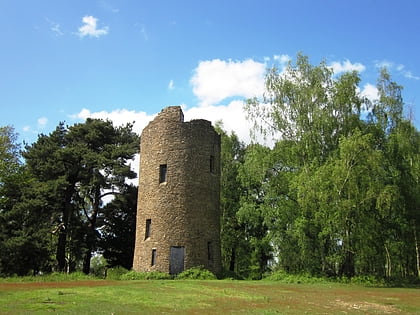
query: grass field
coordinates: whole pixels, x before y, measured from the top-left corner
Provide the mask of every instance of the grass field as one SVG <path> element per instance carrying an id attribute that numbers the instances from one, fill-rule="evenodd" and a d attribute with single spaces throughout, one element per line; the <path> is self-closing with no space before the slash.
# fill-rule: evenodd
<path id="1" fill-rule="evenodd" d="M 69 314 L 158 314 L 162 313 L 177 314 L 223 314 L 230 313 L 263 314 L 420 314 L 420 289 L 394 288 L 370 288 L 356 285 L 334 284 L 284 284 L 268 281 L 241 281 L 219 280 L 207 281 L 187 280 L 112 281 L 102 280 L 81 280 L 77 281 L 39 282 L 18 283 L 14 282 L 0 282 L 0 314 Z"/>

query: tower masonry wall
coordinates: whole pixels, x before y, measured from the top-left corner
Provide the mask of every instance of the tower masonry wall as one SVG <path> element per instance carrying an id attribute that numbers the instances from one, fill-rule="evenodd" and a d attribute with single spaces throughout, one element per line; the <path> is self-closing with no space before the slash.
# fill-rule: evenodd
<path id="1" fill-rule="evenodd" d="M 220 137 L 215 131 L 210 122 L 206 120 L 193 120 L 185 123 L 181 107 L 167 107 L 143 130 L 140 143 L 140 158 L 139 189 L 137 214 L 136 241 L 133 266 L 135 271 L 158 271 L 174 273 L 196 266 L 202 266 L 218 274 L 221 270 L 220 235 Z"/>

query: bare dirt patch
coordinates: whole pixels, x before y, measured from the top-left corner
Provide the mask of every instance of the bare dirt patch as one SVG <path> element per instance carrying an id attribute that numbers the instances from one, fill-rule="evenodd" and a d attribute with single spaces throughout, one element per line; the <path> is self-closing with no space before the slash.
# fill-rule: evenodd
<path id="1" fill-rule="evenodd" d="M 356 310 L 366 312 L 376 312 L 382 314 L 390 314 L 401 313 L 401 310 L 398 309 L 391 305 L 385 305 L 377 303 L 367 302 L 359 302 L 355 303 L 342 301 L 340 300 L 336 300 L 335 302 L 331 303 L 333 307 L 331 308 L 335 309 L 339 308 L 343 308 L 347 310 L 352 311 Z"/>

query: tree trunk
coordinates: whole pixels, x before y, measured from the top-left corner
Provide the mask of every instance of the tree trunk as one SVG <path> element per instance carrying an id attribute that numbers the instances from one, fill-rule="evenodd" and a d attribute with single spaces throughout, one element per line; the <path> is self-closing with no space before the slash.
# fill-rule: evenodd
<path id="1" fill-rule="evenodd" d="M 352 250 L 350 234 L 350 229 L 346 227 L 345 236 L 345 240 L 343 240 L 344 261 L 341 266 L 340 269 L 339 274 L 350 278 L 354 276 L 355 274 L 354 256 L 354 252 Z M 348 225 L 349 224 L 349 220 L 346 220 Z"/>
<path id="2" fill-rule="evenodd" d="M 96 237 L 95 233 L 96 231 L 96 224 L 92 223 L 92 221 L 91 220 L 87 227 L 86 238 L 86 244 L 87 248 L 83 259 L 83 273 L 88 274 L 90 273 L 90 263 L 92 255 L 92 253 L 95 249 Z M 96 216 L 95 214 L 95 220 L 93 221 L 96 221 Z"/>
<path id="3" fill-rule="evenodd" d="M 88 223 L 86 238 L 87 249 L 85 253 L 83 264 L 83 273 L 88 274 L 90 273 L 90 261 L 92 256 L 92 252 L 96 249 L 96 226 L 97 216 L 99 212 L 100 208 L 100 203 L 101 197 L 100 192 L 100 188 L 96 187 L 94 198 L 92 200 L 92 213 L 90 217 L 86 212 Z"/>
<path id="4" fill-rule="evenodd" d="M 388 249 L 385 243 L 384 248 L 385 246 L 386 256 L 386 277 L 389 278 L 391 277 L 392 270 L 390 254 Z"/>
<path id="5" fill-rule="evenodd" d="M 83 261 L 83 273 L 87 274 L 87 276 L 90 272 L 90 264 L 92 253 L 92 249 L 90 248 L 88 248 L 85 253 L 85 255 Z"/>
<path id="6" fill-rule="evenodd" d="M 415 244 L 416 257 L 416 261 L 417 275 L 420 279 L 420 258 L 419 245 L 417 236 L 417 232 L 415 222 L 413 225 L 414 240 Z"/>
<path id="7" fill-rule="evenodd" d="M 74 185 L 72 185 L 66 189 L 65 197 L 63 204 L 62 221 L 62 225 L 59 230 L 58 242 L 57 247 L 56 255 L 57 267 L 57 271 L 61 272 L 65 272 L 67 263 L 66 262 L 66 250 L 68 230 L 68 226 L 71 208 L 71 201 L 74 189 Z"/>
<path id="8" fill-rule="evenodd" d="M 235 270 L 235 263 L 236 257 L 235 252 L 235 248 L 232 248 L 231 251 L 229 267 L 229 271 L 234 272 Z"/>

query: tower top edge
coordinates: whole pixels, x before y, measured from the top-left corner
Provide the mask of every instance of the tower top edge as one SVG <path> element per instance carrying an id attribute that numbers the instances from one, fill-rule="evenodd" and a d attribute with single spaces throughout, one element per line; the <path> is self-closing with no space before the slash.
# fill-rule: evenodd
<path id="1" fill-rule="evenodd" d="M 158 115 L 148 124 L 163 123 L 184 123 L 194 125 L 199 125 L 203 126 L 212 127 L 212 125 L 211 121 L 204 119 L 193 119 L 189 121 L 185 122 L 184 121 L 184 114 L 182 110 L 181 106 L 170 106 L 163 108 Z"/>
<path id="2" fill-rule="evenodd" d="M 163 108 L 161 111 L 154 120 L 158 119 L 161 120 L 171 121 L 180 122 L 184 122 L 184 115 L 181 106 L 170 106 Z"/>

